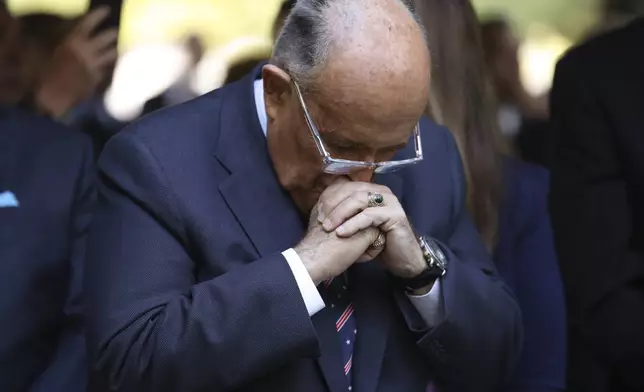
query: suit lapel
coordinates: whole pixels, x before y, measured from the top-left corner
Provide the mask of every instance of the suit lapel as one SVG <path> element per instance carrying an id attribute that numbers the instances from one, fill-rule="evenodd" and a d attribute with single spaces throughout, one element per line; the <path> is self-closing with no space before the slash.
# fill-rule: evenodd
<path id="1" fill-rule="evenodd" d="M 276 252 L 281 252 L 295 245 L 302 237 L 304 230 L 302 220 L 289 195 L 282 189 L 272 168 L 272 162 L 268 153 L 266 139 L 260 125 L 255 104 L 253 83 L 261 67 L 243 80 L 226 88 L 223 92 L 226 96 L 222 104 L 220 133 L 215 156 L 232 174 L 220 184 L 219 191 L 238 220 L 260 256 L 265 257 Z"/>
<path id="2" fill-rule="evenodd" d="M 304 225 L 288 194 L 280 187 L 271 170 L 264 170 L 258 169 L 257 171 L 236 173 L 220 185 L 219 189 L 227 204 L 238 220 L 260 256 L 265 257 L 271 254 L 281 252 L 294 246 L 301 240 L 304 234 Z"/>
<path id="3" fill-rule="evenodd" d="M 263 257 L 289 249 L 298 243 L 305 233 L 305 223 L 290 197 L 279 184 L 268 153 L 266 140 L 257 117 L 255 104 L 253 83 L 261 70 L 261 66 L 243 80 L 226 88 L 226 99 L 222 104 L 220 134 L 215 156 L 231 174 L 228 179 L 220 184 L 219 190 L 230 209 L 237 219 L 259 255 Z M 321 354 L 317 361 L 331 392 L 346 392 L 349 385 L 343 371 L 343 364 L 333 314 L 324 309 L 311 318 L 318 337 Z"/>

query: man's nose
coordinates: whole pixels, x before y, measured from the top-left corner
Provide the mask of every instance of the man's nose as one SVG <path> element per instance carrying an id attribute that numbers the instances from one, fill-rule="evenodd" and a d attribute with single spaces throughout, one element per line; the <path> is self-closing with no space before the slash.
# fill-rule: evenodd
<path id="1" fill-rule="evenodd" d="M 374 169 L 370 168 L 367 168 L 358 170 L 352 172 L 347 175 L 351 180 L 352 181 L 367 182 L 371 182 L 374 173 Z"/>

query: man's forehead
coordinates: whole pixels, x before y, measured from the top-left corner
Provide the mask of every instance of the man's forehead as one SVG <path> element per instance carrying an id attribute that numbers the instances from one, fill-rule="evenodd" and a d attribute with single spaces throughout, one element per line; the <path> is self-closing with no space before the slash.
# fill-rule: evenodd
<path id="1" fill-rule="evenodd" d="M 431 66 L 428 51 L 423 39 L 419 34 L 413 47 L 408 43 L 404 44 L 405 48 L 377 48 L 357 43 L 353 46 L 333 51 L 315 83 L 316 95 L 323 105 L 335 106 L 339 110 L 343 109 L 372 116 L 388 118 L 400 116 L 408 116 L 409 112 L 414 113 L 424 110 L 429 94 L 430 70 Z"/>
<path id="2" fill-rule="evenodd" d="M 354 104 L 349 108 L 329 99 L 326 104 L 313 102 L 309 107 L 309 112 L 324 141 L 338 147 L 355 148 L 384 148 L 401 147 L 408 143 L 408 137 L 419 120 L 422 113 L 422 109 L 414 111 L 408 109 L 405 115 L 398 113 L 394 116 L 388 117 L 380 115 L 365 105 Z M 363 107 L 357 111 L 356 107 Z"/>
<path id="3" fill-rule="evenodd" d="M 362 71 L 342 71 L 335 74 L 331 72 L 322 74 L 327 76 L 318 80 L 311 96 L 317 111 L 330 112 L 341 119 L 362 120 L 366 122 L 399 122 L 420 116 L 427 106 L 429 81 L 429 64 L 426 69 L 416 72 L 403 73 L 395 76 L 392 74 L 400 71 L 385 70 L 377 71 L 366 69 Z M 365 76 L 360 73 L 372 74 Z"/>

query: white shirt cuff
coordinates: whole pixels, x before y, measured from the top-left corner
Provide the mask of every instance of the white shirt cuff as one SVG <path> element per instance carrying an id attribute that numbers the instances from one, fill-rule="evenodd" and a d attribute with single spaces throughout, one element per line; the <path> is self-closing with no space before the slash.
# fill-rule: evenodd
<path id="1" fill-rule="evenodd" d="M 430 292 L 424 295 L 417 296 L 415 295 L 407 295 L 410 301 L 415 308 L 429 327 L 436 326 L 444 316 L 444 304 L 441 286 L 441 281 L 437 280 L 434 284 Z"/>
<path id="2" fill-rule="evenodd" d="M 282 253 L 292 271 L 306 306 L 309 316 L 312 316 L 324 308 L 325 304 L 320 295 L 316 286 L 295 250 L 291 248 L 283 252 Z"/>

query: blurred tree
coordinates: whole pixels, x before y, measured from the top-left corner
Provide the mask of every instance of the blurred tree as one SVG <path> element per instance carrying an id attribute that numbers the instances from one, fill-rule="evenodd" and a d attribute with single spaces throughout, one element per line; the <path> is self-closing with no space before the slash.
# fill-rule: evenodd
<path id="1" fill-rule="evenodd" d="M 16 15 L 22 15 L 32 13 L 51 13 L 65 17 L 73 17 L 85 12 L 89 6 L 89 0 L 4 0 L 6 3 L 9 10 Z"/>
<path id="2" fill-rule="evenodd" d="M 587 33 L 598 21 L 600 9 L 600 0 L 473 0 L 478 12 L 484 18 L 488 15 L 502 15 L 507 17 L 515 27 L 520 35 L 525 36 L 532 25 L 543 25 L 549 27 L 570 40 L 577 41 Z"/>
<path id="3" fill-rule="evenodd" d="M 168 42 L 190 34 L 196 34 L 202 37 L 208 47 L 218 47 L 240 37 L 255 37 L 269 39 L 274 17 L 278 10 L 281 0 L 128 0 L 124 3 L 121 43 L 125 46 L 135 45 L 139 43 L 162 42 Z"/>

